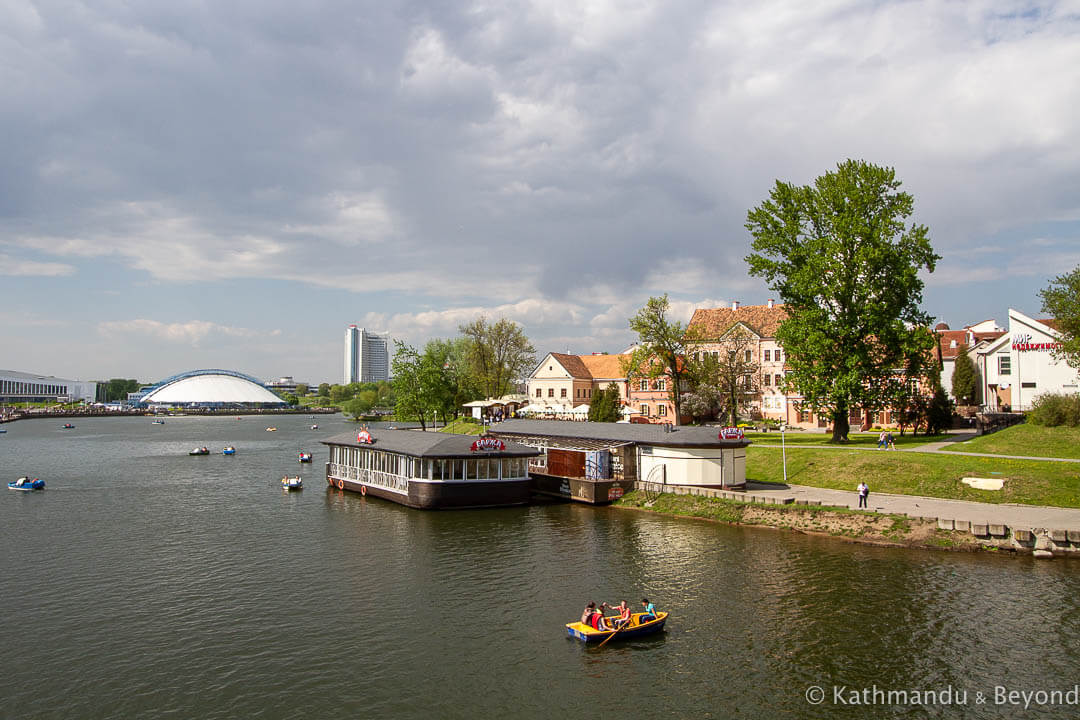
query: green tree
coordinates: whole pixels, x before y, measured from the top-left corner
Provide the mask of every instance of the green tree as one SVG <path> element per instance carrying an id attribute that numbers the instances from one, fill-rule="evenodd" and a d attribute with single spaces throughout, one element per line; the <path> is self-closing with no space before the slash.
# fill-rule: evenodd
<path id="1" fill-rule="evenodd" d="M 281 397 L 288 405 L 292 406 L 296 406 L 298 403 L 298 399 L 296 395 L 291 393 L 284 393 Z"/>
<path id="2" fill-rule="evenodd" d="M 137 391 L 141 386 L 138 380 L 132 379 L 114 378 L 106 381 L 106 401 L 123 401 L 127 399 L 128 393 Z"/>
<path id="3" fill-rule="evenodd" d="M 957 356 L 955 360 L 951 383 L 952 394 L 958 405 L 973 405 L 977 400 L 977 393 L 978 381 L 976 368 L 968 353 L 966 343 L 960 345 Z"/>
<path id="4" fill-rule="evenodd" d="M 803 396 L 806 407 L 832 415 L 834 442 L 847 442 L 851 408 L 878 406 L 895 370 L 917 362 L 932 350 L 934 339 L 925 328 L 931 319 L 921 308 L 923 284 L 919 270 L 933 271 L 939 256 L 932 251 L 925 225 L 904 225 L 915 207 L 912 195 L 902 192 L 894 170 L 850 159 L 838 165 L 836 171 L 818 177 L 810 187 L 777 181 L 767 201 L 748 212 L 746 227 L 754 238 L 748 261 L 750 275 L 761 277 L 782 297 L 789 315 L 777 331 L 777 341 L 786 349 L 787 365 L 785 383 Z"/>
<path id="5" fill-rule="evenodd" d="M 309 386 L 304 383 L 298 383 L 296 387 L 296 395 L 300 397 L 304 397 L 308 395 L 309 391 Z"/>
<path id="6" fill-rule="evenodd" d="M 647 376 L 654 379 L 663 376 L 669 378 L 668 392 L 674 411 L 673 421 L 676 425 L 680 423 L 682 395 L 688 379 L 689 372 L 683 359 L 690 356 L 699 343 L 697 331 L 683 326 L 681 322 L 668 320 L 667 315 L 670 306 L 667 294 L 660 297 L 650 297 L 648 301 L 629 322 L 631 329 L 638 334 L 638 346 L 628 358 L 622 361 L 623 370 L 631 381 L 636 377 Z"/>
<path id="7" fill-rule="evenodd" d="M 326 383 L 321 383 L 318 387 L 318 397 L 329 397 L 330 389 L 330 384 Z"/>
<path id="8" fill-rule="evenodd" d="M 357 396 L 352 399 L 345 402 L 342 406 L 342 411 L 357 418 L 370 414 L 374 407 L 377 396 L 375 392 L 371 390 L 366 390 L 360 392 Z"/>
<path id="9" fill-rule="evenodd" d="M 348 386 L 344 385 L 335 384 L 329 387 L 329 397 L 332 402 L 336 403 L 340 403 L 352 397 L 350 392 Z"/>
<path id="10" fill-rule="evenodd" d="M 465 340 L 464 359 L 470 374 L 484 397 L 496 398 L 511 392 L 513 383 L 523 377 L 535 364 L 535 350 L 519 325 L 509 320 L 501 319 L 491 324 L 482 316 L 459 328 Z"/>
<path id="11" fill-rule="evenodd" d="M 935 435 L 941 433 L 950 428 L 952 424 L 953 406 L 951 402 L 940 383 L 937 383 L 927 411 L 927 435 Z"/>
<path id="12" fill-rule="evenodd" d="M 621 407 L 619 389 L 614 383 L 610 383 L 607 387 L 598 389 L 592 396 L 587 418 L 591 422 L 616 422 L 621 419 Z"/>
<path id="13" fill-rule="evenodd" d="M 1042 310 L 1056 320 L 1056 329 L 1061 333 L 1061 348 L 1053 350 L 1053 356 L 1058 359 L 1063 358 L 1071 367 L 1080 368 L 1080 265 L 1069 273 L 1055 278 L 1051 282 L 1049 286 L 1040 292 L 1042 303 Z"/>
<path id="14" fill-rule="evenodd" d="M 395 416 L 400 420 L 418 420 L 421 424 L 422 429 L 426 429 L 429 418 L 437 418 L 439 412 L 443 413 L 445 417 L 449 387 L 442 369 L 435 361 L 435 357 L 430 354 L 420 355 L 414 347 L 395 340 L 396 350 L 392 364 L 395 401 Z"/>
<path id="15" fill-rule="evenodd" d="M 700 394 L 706 394 L 710 385 L 717 389 L 718 410 L 724 414 L 728 423 L 733 426 L 737 424 L 739 416 L 748 412 L 760 391 L 759 371 L 761 366 L 753 360 L 753 352 L 756 345 L 756 338 L 741 325 L 736 325 L 720 338 L 721 348 L 715 359 L 708 352 L 699 360 L 690 359 L 692 383 Z"/>

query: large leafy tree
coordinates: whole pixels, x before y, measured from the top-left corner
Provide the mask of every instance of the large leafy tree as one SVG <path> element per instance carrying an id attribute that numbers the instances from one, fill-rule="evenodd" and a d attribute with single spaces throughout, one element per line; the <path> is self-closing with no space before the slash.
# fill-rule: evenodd
<path id="1" fill-rule="evenodd" d="M 955 360 L 951 383 L 951 391 L 958 405 L 966 406 L 974 404 L 977 399 L 978 380 L 976 367 L 968 354 L 966 343 L 960 346 Z"/>
<path id="2" fill-rule="evenodd" d="M 418 420 L 421 424 L 421 428 L 425 430 L 429 418 L 437 418 L 437 413 L 444 408 L 446 388 L 445 379 L 433 362 L 431 355 L 422 355 L 413 347 L 400 341 L 395 341 L 396 350 L 392 362 L 393 387 L 395 399 L 395 417 L 399 420 Z"/>
<path id="3" fill-rule="evenodd" d="M 631 381 L 636 377 L 644 376 L 654 378 L 663 376 L 669 378 L 668 392 L 674 411 L 673 423 L 678 424 L 681 418 L 682 394 L 688 383 L 689 369 L 684 361 L 698 345 L 699 338 L 695 330 L 685 327 L 680 322 L 669 320 L 667 316 L 670 306 L 667 294 L 660 297 L 650 297 L 648 301 L 629 322 L 631 329 L 638 334 L 638 345 L 630 356 L 622 361 L 623 370 Z"/>
<path id="4" fill-rule="evenodd" d="M 486 317 L 481 316 L 472 322 L 459 327 L 465 341 L 463 362 L 484 397 L 496 398 L 511 392 L 514 382 L 523 377 L 535 364 L 535 350 L 520 326 L 504 318 L 490 324 Z"/>
<path id="5" fill-rule="evenodd" d="M 925 329 L 931 319 L 921 308 L 923 281 L 918 274 L 922 269 L 932 272 L 939 257 L 933 252 L 925 225 L 905 224 L 915 205 L 911 195 L 901 191 L 894 169 L 849 159 L 805 187 L 777 181 L 768 199 L 748 212 L 746 227 L 754 237 L 748 261 L 750 274 L 763 278 L 784 300 L 789 315 L 776 332 L 787 356 L 786 384 L 802 395 L 807 406 L 832 416 L 834 442 L 847 441 L 850 410 L 859 407 L 877 407 L 881 401 L 881 390 L 898 368 L 904 368 L 929 354 L 935 340 Z"/>
<path id="6" fill-rule="evenodd" d="M 756 339 L 742 326 L 737 325 L 720 339 L 721 349 L 716 357 L 706 354 L 700 359 L 691 362 L 701 365 L 694 374 L 715 385 L 718 390 L 720 408 L 730 425 L 737 424 L 739 416 L 749 410 L 760 391 L 759 376 L 760 365 L 753 360 L 753 351 L 756 346 Z"/>
<path id="7" fill-rule="evenodd" d="M 1048 287 L 1041 291 L 1042 311 L 1051 315 L 1056 321 L 1058 330 L 1061 334 L 1061 348 L 1054 350 L 1054 358 L 1064 358 L 1071 367 L 1080 368 L 1080 265 L 1069 273 L 1053 279 Z"/>

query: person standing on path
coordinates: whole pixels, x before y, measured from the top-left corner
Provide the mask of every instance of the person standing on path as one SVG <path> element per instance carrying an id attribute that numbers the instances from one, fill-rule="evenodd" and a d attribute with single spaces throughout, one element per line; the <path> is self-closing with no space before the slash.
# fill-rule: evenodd
<path id="1" fill-rule="evenodd" d="M 865 481 L 861 481 L 857 487 L 858 499 L 858 508 L 868 508 L 867 502 L 869 490 L 868 486 Z"/>
<path id="2" fill-rule="evenodd" d="M 892 432 L 887 433 L 887 450 L 896 450 L 894 439 Z"/>

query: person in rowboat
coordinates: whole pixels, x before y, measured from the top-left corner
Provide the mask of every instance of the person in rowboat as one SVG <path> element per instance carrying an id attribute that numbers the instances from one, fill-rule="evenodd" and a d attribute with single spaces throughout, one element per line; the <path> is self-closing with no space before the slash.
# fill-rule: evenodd
<path id="1" fill-rule="evenodd" d="M 644 613 L 640 618 L 640 622 L 643 623 L 651 621 L 656 619 L 656 612 L 654 604 L 650 602 L 646 597 L 641 600 L 644 609 Z"/>
<path id="2" fill-rule="evenodd" d="M 595 602 L 590 601 L 587 605 L 582 614 L 581 623 L 600 631 L 607 631 L 611 629 L 607 624 L 603 616 L 602 611 L 597 609 Z M 601 608 L 605 607 L 606 603 L 601 603 Z"/>
<path id="3" fill-rule="evenodd" d="M 632 622 L 632 617 L 630 608 L 625 600 L 621 600 L 618 606 L 611 606 L 619 612 L 619 616 L 615 621 L 615 629 L 622 629 L 628 626 Z"/>

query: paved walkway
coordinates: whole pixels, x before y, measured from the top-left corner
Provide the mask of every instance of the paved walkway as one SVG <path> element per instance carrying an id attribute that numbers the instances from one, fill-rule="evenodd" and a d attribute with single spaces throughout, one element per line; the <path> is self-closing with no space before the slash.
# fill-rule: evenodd
<path id="1" fill-rule="evenodd" d="M 1080 531 L 1080 509 L 1012 504 L 997 504 L 870 492 L 869 509 L 873 511 L 987 524 L 1003 524 L 1011 528 L 1033 529 L 1038 528 Z M 748 494 L 781 498 L 793 498 L 797 501 L 818 502 L 824 505 L 857 508 L 858 500 L 854 491 L 844 491 L 796 485 L 784 486 L 751 482 L 748 486 Z M 1079 463 L 1080 459 L 1033 456 L 1020 456 L 943 450 L 947 446 L 974 438 L 976 433 L 955 433 L 949 440 L 913 447 L 907 447 L 896 452 L 921 453 L 938 453 L 999 459 L 1015 459 L 1071 463 Z M 815 449 L 860 450 L 871 452 L 890 452 L 879 448 L 806 445 L 792 445 L 793 449 L 811 448 Z M 777 444 L 754 443 L 763 447 L 781 447 Z"/>
<path id="2" fill-rule="evenodd" d="M 920 517 L 948 519 L 983 524 L 1003 524 L 1011 528 L 1029 529 L 1038 528 L 1080 531 L 1080 509 L 1010 504 L 997 504 L 871 492 L 868 505 L 871 511 Z M 859 502 L 854 492 L 795 485 L 787 486 L 750 482 L 745 494 L 761 497 L 792 498 L 799 501 L 856 509 Z"/>

